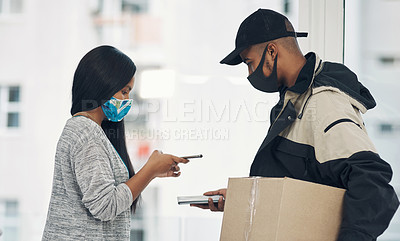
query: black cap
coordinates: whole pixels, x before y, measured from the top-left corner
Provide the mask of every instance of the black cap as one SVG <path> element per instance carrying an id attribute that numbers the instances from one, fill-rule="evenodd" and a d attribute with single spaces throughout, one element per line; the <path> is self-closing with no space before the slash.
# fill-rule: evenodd
<path id="1" fill-rule="evenodd" d="M 235 44 L 235 48 L 230 54 L 220 61 L 221 64 L 236 65 L 242 62 L 242 58 L 238 55 L 244 50 L 250 46 L 256 44 L 266 42 L 284 37 L 292 36 L 293 37 L 307 37 L 308 33 L 304 33 L 294 32 L 293 28 L 291 24 L 287 18 L 283 15 L 279 13 L 272 10 L 266 9 L 259 9 L 253 13 L 244 20 L 241 24 L 237 33 Z"/>

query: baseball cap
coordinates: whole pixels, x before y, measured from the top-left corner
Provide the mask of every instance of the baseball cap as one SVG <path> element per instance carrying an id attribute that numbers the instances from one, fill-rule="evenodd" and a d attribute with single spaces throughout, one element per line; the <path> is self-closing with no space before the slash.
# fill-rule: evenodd
<path id="1" fill-rule="evenodd" d="M 242 60 L 239 54 L 248 47 L 255 44 L 266 42 L 284 37 L 292 36 L 293 37 L 307 37 L 308 33 L 302 32 L 295 32 L 289 20 L 284 15 L 269 9 L 262 9 L 260 8 L 245 19 L 240 26 L 237 33 L 235 43 L 235 49 L 220 62 L 222 64 L 235 65 L 240 64 Z"/>

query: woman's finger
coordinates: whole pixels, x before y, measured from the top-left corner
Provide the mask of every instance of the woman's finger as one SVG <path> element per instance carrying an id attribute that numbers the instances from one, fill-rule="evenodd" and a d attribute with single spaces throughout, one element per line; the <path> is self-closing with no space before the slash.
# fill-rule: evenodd
<path id="1" fill-rule="evenodd" d="M 180 167 L 177 165 L 175 166 L 173 166 L 173 171 L 177 172 L 180 171 Z"/>
<path id="2" fill-rule="evenodd" d="M 171 155 L 172 158 L 175 163 L 185 163 L 185 164 L 189 162 L 189 160 L 187 159 L 182 158 Z"/>

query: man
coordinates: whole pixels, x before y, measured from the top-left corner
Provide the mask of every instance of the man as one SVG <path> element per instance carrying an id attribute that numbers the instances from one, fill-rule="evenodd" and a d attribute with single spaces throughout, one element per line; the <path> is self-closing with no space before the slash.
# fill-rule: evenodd
<path id="1" fill-rule="evenodd" d="M 371 93 L 357 80 L 357 76 L 342 64 L 321 61 L 315 53 L 309 53 L 303 57 L 295 37 L 306 37 L 307 33 L 296 33 L 288 19 L 284 16 L 271 10 L 259 9 L 244 20 L 237 33 L 235 50 L 222 60 L 221 64 L 236 65 L 243 62 L 248 66 L 250 84 L 257 89 L 264 92 L 280 92 L 280 100 L 271 110 L 271 126 L 253 161 L 249 176 L 278 177 L 289 177 L 347 189 L 343 205 L 344 213 L 338 240 L 342 241 L 375 240 L 387 227 L 399 204 L 398 198 L 389 183 L 393 174 L 390 165 L 380 158 L 367 134 L 360 112 L 364 113 L 376 105 Z M 220 198 L 218 205 L 214 205 L 210 198 L 208 206 L 196 206 L 222 212 L 225 202 Z M 206 193 L 204 195 L 226 194 L 226 188 Z"/>

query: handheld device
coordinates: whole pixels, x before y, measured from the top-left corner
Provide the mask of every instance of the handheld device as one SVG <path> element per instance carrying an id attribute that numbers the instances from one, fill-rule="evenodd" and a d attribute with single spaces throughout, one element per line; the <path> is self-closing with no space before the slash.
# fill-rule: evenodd
<path id="1" fill-rule="evenodd" d="M 218 203 L 218 201 L 221 196 L 221 195 L 206 196 L 202 195 L 204 196 L 181 196 L 177 197 L 177 200 L 179 205 L 192 204 L 208 204 L 208 199 L 210 198 L 212 199 L 214 203 Z"/>
<path id="2" fill-rule="evenodd" d="M 202 154 L 198 154 L 198 155 L 182 156 L 181 158 L 188 159 L 197 158 L 201 158 L 204 156 Z"/>

